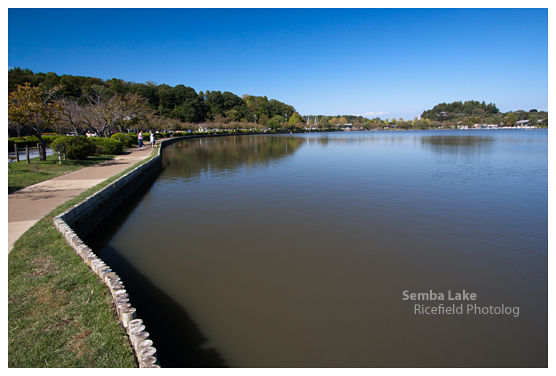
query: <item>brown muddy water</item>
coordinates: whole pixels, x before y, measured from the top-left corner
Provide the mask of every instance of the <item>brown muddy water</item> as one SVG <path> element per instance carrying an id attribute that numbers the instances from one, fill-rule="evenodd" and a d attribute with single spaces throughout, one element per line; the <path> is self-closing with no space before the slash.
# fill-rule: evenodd
<path id="1" fill-rule="evenodd" d="M 548 363 L 548 132 L 544 130 L 465 130 L 460 131 L 354 132 L 322 134 L 237 136 L 183 140 L 164 149 L 162 173 L 138 202 L 90 238 L 101 257 L 121 276 L 153 340 L 163 367 L 546 367 Z"/>

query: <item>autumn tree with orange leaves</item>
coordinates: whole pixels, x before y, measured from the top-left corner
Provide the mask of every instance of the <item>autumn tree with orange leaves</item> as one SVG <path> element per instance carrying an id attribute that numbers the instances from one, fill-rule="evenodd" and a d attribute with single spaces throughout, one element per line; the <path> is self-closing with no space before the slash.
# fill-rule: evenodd
<path id="1" fill-rule="evenodd" d="M 46 161 L 46 142 L 43 140 L 42 135 L 45 129 L 53 126 L 59 119 L 59 115 L 62 108 L 54 98 L 54 94 L 59 88 L 57 87 L 47 90 L 36 87 L 32 87 L 28 82 L 23 85 L 18 85 L 17 89 L 9 94 L 8 101 L 8 121 L 9 125 L 22 127 L 37 138 L 41 147 L 39 151 L 39 161 Z"/>

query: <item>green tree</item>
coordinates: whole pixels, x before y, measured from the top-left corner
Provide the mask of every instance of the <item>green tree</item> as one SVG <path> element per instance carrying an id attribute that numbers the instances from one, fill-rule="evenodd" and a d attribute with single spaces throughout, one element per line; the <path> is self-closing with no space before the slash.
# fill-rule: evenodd
<path id="1" fill-rule="evenodd" d="M 504 125 L 507 126 L 511 127 L 515 126 L 517 122 L 517 118 L 515 114 L 511 112 L 507 114 L 504 120 Z"/>
<path id="2" fill-rule="evenodd" d="M 327 117 L 323 116 L 324 117 L 319 117 L 317 122 L 318 126 L 319 129 L 323 129 L 323 130 L 328 128 L 331 126 Z"/>
<path id="3" fill-rule="evenodd" d="M 266 125 L 269 120 L 268 116 L 264 114 L 261 114 L 257 119 L 257 123 L 260 125 Z"/>
<path id="4" fill-rule="evenodd" d="M 23 69 L 16 67 L 8 71 L 8 92 L 12 92 L 16 90 L 18 86 L 23 86 L 27 83 L 34 87 L 37 86 L 44 81 L 44 76 L 37 75 L 32 71 L 28 69 Z"/>
<path id="5" fill-rule="evenodd" d="M 295 124 L 296 123 L 303 122 L 303 120 L 301 116 L 296 112 L 288 119 L 288 123 L 291 125 Z"/>
<path id="6" fill-rule="evenodd" d="M 241 120 L 241 113 L 238 111 L 234 109 L 231 109 L 227 111 L 226 110 L 225 115 L 226 117 L 228 122 L 237 122 Z"/>
<path id="7" fill-rule="evenodd" d="M 276 115 L 268 121 L 266 125 L 271 129 L 273 130 L 277 130 L 280 126 L 284 119 L 282 116 L 278 115 Z"/>
<path id="8" fill-rule="evenodd" d="M 529 125 L 532 126 L 537 126 L 538 124 L 538 117 L 536 115 L 532 114 L 530 114 L 529 117 Z"/>

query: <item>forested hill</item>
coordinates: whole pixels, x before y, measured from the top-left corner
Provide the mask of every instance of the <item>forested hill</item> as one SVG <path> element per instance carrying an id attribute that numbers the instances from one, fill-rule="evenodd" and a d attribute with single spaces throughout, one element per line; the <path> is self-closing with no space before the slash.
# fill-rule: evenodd
<path id="1" fill-rule="evenodd" d="M 485 102 L 473 101 L 466 101 L 464 102 L 458 101 L 449 104 L 445 103 L 441 103 L 433 107 L 433 109 L 424 111 L 421 116 L 421 119 L 427 119 L 440 121 L 462 116 L 481 115 L 491 115 L 501 113 L 494 103 L 485 104 Z"/>
<path id="2" fill-rule="evenodd" d="M 147 104 L 157 115 L 189 123 L 197 123 L 219 119 L 225 119 L 231 121 L 256 122 L 265 122 L 277 115 L 290 118 L 297 112 L 294 107 L 273 99 L 268 100 L 267 96 L 258 96 L 244 95 L 240 97 L 228 91 L 202 91 L 198 93 L 192 88 L 181 84 L 173 87 L 165 84 L 159 84 L 152 82 L 140 83 L 128 82 L 115 78 L 108 80 L 103 80 L 99 78 L 68 75 L 58 75 L 54 73 L 35 73 L 28 69 L 15 68 L 8 71 L 8 92 L 14 91 L 18 85 L 22 85 L 27 82 L 34 86 L 49 88 L 58 85 L 62 87 L 59 93 L 62 97 L 73 100 L 77 100 L 82 97 L 83 92 L 93 87 L 102 87 L 106 96 L 129 93 L 138 94 L 147 100 Z"/>

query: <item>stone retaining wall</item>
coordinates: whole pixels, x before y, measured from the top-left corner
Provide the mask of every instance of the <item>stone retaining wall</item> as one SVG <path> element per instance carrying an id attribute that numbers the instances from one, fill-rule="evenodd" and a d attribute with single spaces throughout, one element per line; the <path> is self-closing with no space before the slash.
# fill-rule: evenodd
<path id="1" fill-rule="evenodd" d="M 141 165 L 112 183 L 100 191 L 91 196 L 59 216 L 71 226 L 74 231 L 84 238 L 89 234 L 120 205 L 152 176 L 159 171 L 161 165 L 160 148 L 159 155 Z"/>
<path id="2" fill-rule="evenodd" d="M 109 289 L 117 312 L 118 318 L 126 330 L 137 357 L 140 368 L 160 368 L 160 363 L 156 355 L 156 350 L 141 319 L 137 318 L 136 309 L 131 306 L 129 296 L 119 276 L 94 253 L 80 238 L 88 235 L 129 197 L 147 181 L 157 174 L 161 167 L 161 153 L 163 148 L 169 144 L 184 139 L 208 137 L 203 135 L 179 137 L 166 140 L 160 142 L 157 156 L 139 166 L 65 212 L 54 218 L 54 224 L 72 248 L 99 277 Z M 214 136 L 227 136 L 225 135 L 209 135 Z"/>
<path id="3" fill-rule="evenodd" d="M 72 248 L 104 283 L 109 288 L 119 319 L 126 330 L 137 357 L 139 368 L 160 368 L 160 363 L 156 355 L 156 350 L 141 319 L 137 318 L 136 310 L 129 302 L 129 296 L 119 276 L 114 272 L 85 244 L 77 234 L 83 237 L 89 234 L 139 187 L 159 171 L 161 164 L 161 151 L 167 142 L 161 141 L 157 156 L 139 166 L 65 212 L 54 218 L 54 224 Z M 176 140 L 166 140 L 171 142 Z"/>

